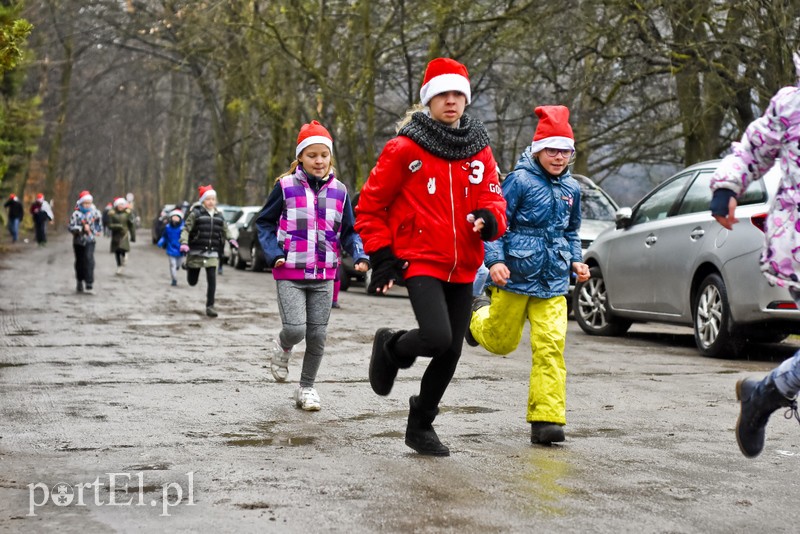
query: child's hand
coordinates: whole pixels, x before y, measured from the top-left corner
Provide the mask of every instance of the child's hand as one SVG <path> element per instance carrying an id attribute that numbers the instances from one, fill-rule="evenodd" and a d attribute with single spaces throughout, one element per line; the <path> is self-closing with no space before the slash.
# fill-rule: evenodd
<path id="1" fill-rule="evenodd" d="M 180 248 L 180 252 L 183 254 L 185 254 L 189 252 L 190 248 L 188 245 L 189 244 L 181 244 Z"/>
<path id="2" fill-rule="evenodd" d="M 366 272 L 368 271 L 370 267 L 368 262 L 363 260 L 361 260 L 356 263 L 354 267 L 356 271 L 361 272 Z"/>
<path id="3" fill-rule="evenodd" d="M 572 271 L 576 274 L 577 278 L 577 282 L 584 282 L 590 279 L 590 272 L 589 267 L 587 264 L 580 262 L 572 262 Z"/>
<path id="4" fill-rule="evenodd" d="M 276 268 L 280 267 L 285 264 L 286 261 L 285 258 L 280 258 L 276 260 L 274 264 L 274 268 Z"/>

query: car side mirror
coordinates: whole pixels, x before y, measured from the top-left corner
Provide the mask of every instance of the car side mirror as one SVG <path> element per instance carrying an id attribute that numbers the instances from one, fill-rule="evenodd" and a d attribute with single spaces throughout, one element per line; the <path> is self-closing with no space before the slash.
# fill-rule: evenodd
<path id="1" fill-rule="evenodd" d="M 618 209 L 615 213 L 615 225 L 617 229 L 624 229 L 630 227 L 632 220 L 632 209 L 628 207 L 624 207 Z"/>

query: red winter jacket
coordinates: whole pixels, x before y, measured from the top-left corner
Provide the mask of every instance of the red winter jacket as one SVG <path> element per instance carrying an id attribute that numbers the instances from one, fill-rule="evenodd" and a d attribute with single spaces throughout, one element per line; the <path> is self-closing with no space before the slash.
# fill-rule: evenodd
<path id="1" fill-rule="evenodd" d="M 462 160 L 447 160 L 433 155 L 408 137 L 398 135 L 387 143 L 360 194 L 356 210 L 356 229 L 362 238 L 367 254 L 390 245 L 396 257 L 410 262 L 404 277 L 429 276 L 453 283 L 472 283 L 485 254 L 479 233 L 473 231 L 473 224 L 467 221 L 467 215 L 477 209 L 487 209 L 493 213 L 498 223 L 498 232 L 491 240 L 499 238 L 506 230 L 506 204 L 498 181 L 497 166 L 490 147 L 486 147 L 472 157 Z"/>

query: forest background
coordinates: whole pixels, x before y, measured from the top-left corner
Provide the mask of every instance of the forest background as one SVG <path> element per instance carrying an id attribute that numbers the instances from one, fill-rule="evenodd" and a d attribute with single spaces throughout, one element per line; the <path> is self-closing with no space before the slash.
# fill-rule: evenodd
<path id="1" fill-rule="evenodd" d="M 800 3 L 795 0 L 565 0 L 560 2 L 459 0 L 0 0 L 0 24 L 5 30 L 22 20 L 33 26 L 22 49 L 21 61 L 3 71 L 0 117 L 0 194 L 16 193 L 29 203 L 38 191 L 53 199 L 57 220 L 64 220 L 81 189 L 91 190 L 100 208 L 114 197 L 134 193 L 138 212 L 147 220 L 164 204 L 196 199 L 196 186 L 212 182 L 223 204 L 262 204 L 276 177 L 291 164 L 299 126 L 315 118 L 330 128 L 339 178 L 358 191 L 405 110 L 417 102 L 425 65 L 432 57 L 449 56 L 469 66 L 474 101 L 467 111 L 485 122 L 500 169 L 510 171 L 535 130 L 534 106 L 559 103 L 570 107 L 577 148 L 573 172 L 589 175 L 627 206 L 679 167 L 723 155 L 749 122 L 762 113 L 777 88 L 797 83 L 790 54 L 800 47 Z M 0 47 L 17 46 L 13 39 Z"/>

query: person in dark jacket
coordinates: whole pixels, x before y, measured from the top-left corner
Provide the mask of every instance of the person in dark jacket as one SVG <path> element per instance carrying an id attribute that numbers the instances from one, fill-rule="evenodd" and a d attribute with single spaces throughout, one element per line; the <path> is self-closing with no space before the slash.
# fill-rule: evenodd
<path id="1" fill-rule="evenodd" d="M 19 227 L 24 214 L 24 210 L 22 204 L 16 195 L 12 193 L 4 204 L 4 206 L 7 210 L 8 221 L 7 222 L 7 227 L 11 236 L 13 244 L 18 241 L 19 231 Z"/>
<path id="2" fill-rule="evenodd" d="M 232 247 L 238 248 L 238 243 L 233 239 L 222 213 L 216 209 L 217 195 L 212 185 L 198 187 L 199 201 L 189 210 L 180 239 L 180 252 L 188 255 L 186 260 L 187 280 L 190 286 L 194 286 L 198 283 L 200 270 L 205 268 L 207 284 L 206 305 L 206 315 L 210 317 L 218 317 L 218 312 L 214 309 L 216 284 L 216 273 L 219 259 L 219 251 L 224 240 L 228 240 Z"/>
<path id="3" fill-rule="evenodd" d="M 111 252 L 115 253 L 116 266 L 117 264 L 116 274 L 121 275 L 127 263 L 127 255 L 130 251 L 130 243 L 135 242 L 135 227 L 134 216 L 125 198 L 117 197 L 113 203 L 113 208 L 108 215 L 108 225 L 111 231 Z"/>
<path id="4" fill-rule="evenodd" d="M 100 213 L 94 205 L 92 196 L 89 191 L 85 190 L 80 193 L 74 210 L 70 216 L 69 229 L 73 236 L 73 248 L 75 256 L 75 270 L 77 282 L 76 290 L 80 293 L 93 290 L 95 261 L 94 254 L 97 235 L 101 235 L 103 230 Z"/>
<path id="5" fill-rule="evenodd" d="M 48 202 L 44 200 L 44 195 L 40 193 L 36 195 L 35 201 L 31 205 L 29 210 L 32 216 L 34 223 L 36 241 L 39 246 L 45 246 L 47 241 L 46 227 L 54 218 L 52 210 Z"/>
<path id="6" fill-rule="evenodd" d="M 575 273 L 578 281 L 589 280 L 589 268 L 582 260 L 581 244 L 578 234 L 581 222 L 580 185 L 569 173 L 569 163 L 574 153 L 574 136 L 568 121 L 569 111 L 565 106 L 542 106 L 535 109 L 539 119 L 532 144 L 521 156 L 513 172 L 503 181 L 502 190 L 507 203 L 508 232 L 500 240 L 487 244 L 485 260 L 492 281 L 491 300 L 480 296 L 475 302 L 466 342 L 473 346 L 480 345 L 494 354 L 508 354 L 519 345 L 526 319 L 530 322 L 532 359 L 526 420 L 531 424 L 531 443 L 547 445 L 565 440 L 563 427 L 566 423 L 566 368 L 563 356 L 567 329 L 567 304 L 565 296 L 568 292 L 570 274 Z"/>
<path id="7" fill-rule="evenodd" d="M 450 58 L 436 58 L 428 64 L 420 91 L 421 107 L 412 108 L 400 125 L 398 135 L 387 143 L 361 192 L 356 211 L 356 227 L 373 264 L 369 293 L 384 295 L 396 282 L 406 285 L 419 328 L 406 331 L 380 327 L 375 334 L 369 370 L 370 385 L 378 395 L 389 395 L 399 368 L 409 368 L 419 355 L 432 358 L 421 380 L 419 395 L 411 396 L 405 444 L 422 455 L 447 456 L 450 448 L 442 444 L 432 426 L 442 398 L 454 374 L 460 357 L 472 299 L 472 284 L 483 257 L 483 240 L 494 240 L 503 234 L 506 228 L 505 203 L 500 191 L 497 168 L 483 123 L 463 112 L 472 99 L 467 67 Z"/>
<path id="8" fill-rule="evenodd" d="M 183 228 L 183 211 L 177 207 L 169 213 L 169 221 L 164 227 L 157 245 L 165 249 L 169 260 L 171 283 L 172 286 L 177 286 L 177 274 L 182 265 L 183 259 L 180 249 L 180 238 Z"/>

